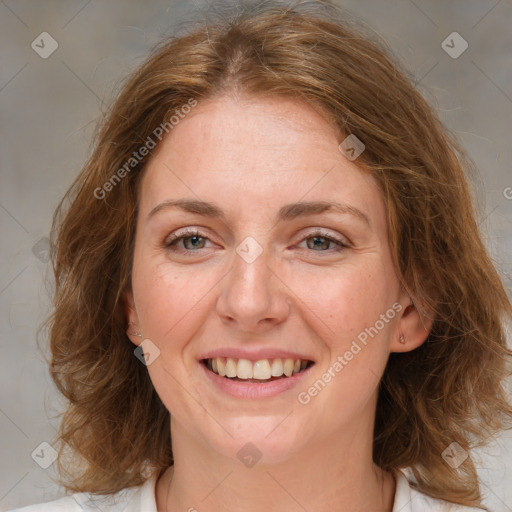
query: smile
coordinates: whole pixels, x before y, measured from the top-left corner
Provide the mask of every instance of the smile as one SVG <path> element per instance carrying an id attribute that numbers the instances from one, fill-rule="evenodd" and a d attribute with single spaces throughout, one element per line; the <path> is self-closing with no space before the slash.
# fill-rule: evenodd
<path id="1" fill-rule="evenodd" d="M 263 359 L 253 362 L 247 359 L 241 358 L 240 359 L 220 357 L 202 360 L 208 369 L 219 376 L 228 378 L 234 380 L 243 380 L 251 382 L 263 382 L 292 376 L 306 369 L 309 365 L 313 365 L 312 361 L 288 358 L 284 359 L 279 358 L 269 359 Z"/>

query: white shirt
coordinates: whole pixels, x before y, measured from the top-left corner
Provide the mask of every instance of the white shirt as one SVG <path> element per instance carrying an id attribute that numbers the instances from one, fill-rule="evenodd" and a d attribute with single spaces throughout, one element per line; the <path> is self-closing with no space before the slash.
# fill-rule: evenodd
<path id="1" fill-rule="evenodd" d="M 157 512 L 155 494 L 156 474 L 140 486 L 125 489 L 113 495 L 107 496 L 100 496 L 87 493 L 77 493 L 46 503 L 32 505 L 19 509 L 10 512 Z M 411 487 L 405 475 L 401 471 L 395 472 L 396 480 L 396 491 L 392 512 L 482 512 L 482 509 L 457 505 L 430 497 L 419 492 Z M 199 511 L 201 506 L 197 505 Z M 190 510 L 194 510 L 192 505 Z"/>

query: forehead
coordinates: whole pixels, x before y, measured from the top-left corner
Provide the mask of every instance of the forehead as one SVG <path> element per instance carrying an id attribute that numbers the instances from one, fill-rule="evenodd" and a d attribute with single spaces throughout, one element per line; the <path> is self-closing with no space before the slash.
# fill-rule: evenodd
<path id="1" fill-rule="evenodd" d="M 262 214 L 264 208 L 273 213 L 283 204 L 299 201 L 331 200 L 338 201 L 343 199 L 378 219 L 383 219 L 384 207 L 377 186 L 371 175 L 346 158 L 338 148 L 342 138 L 321 115 L 306 103 L 282 98 L 237 98 L 223 96 L 200 103 L 174 127 L 160 145 L 146 167 L 142 183 L 140 202 L 141 213 L 147 213 L 161 201 L 185 197 L 223 203 L 227 210 L 232 209 L 235 215 L 242 211 Z"/>

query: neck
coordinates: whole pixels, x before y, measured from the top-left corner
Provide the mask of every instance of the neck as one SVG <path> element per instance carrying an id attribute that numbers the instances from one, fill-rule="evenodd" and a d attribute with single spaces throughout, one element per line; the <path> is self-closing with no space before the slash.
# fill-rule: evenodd
<path id="1" fill-rule="evenodd" d="M 338 432 L 329 439 L 322 439 L 321 444 L 312 444 L 278 464 L 264 464 L 260 462 L 248 469 L 236 459 L 221 455 L 217 452 L 205 452 L 205 446 L 193 439 L 188 432 L 173 424 L 173 450 L 175 462 L 159 479 L 156 492 L 158 512 L 214 512 L 221 510 L 228 512 L 243 510 L 247 512 L 266 512 L 270 510 L 285 510 L 289 512 L 302 512 L 309 509 L 318 512 L 346 511 L 357 512 L 392 512 L 396 484 L 391 474 L 383 471 L 372 463 L 371 443 L 363 442 L 359 433 L 341 439 Z"/>

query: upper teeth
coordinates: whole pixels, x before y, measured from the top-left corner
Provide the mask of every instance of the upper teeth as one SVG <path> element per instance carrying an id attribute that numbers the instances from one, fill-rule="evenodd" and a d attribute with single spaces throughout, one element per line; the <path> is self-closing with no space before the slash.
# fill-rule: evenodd
<path id="1" fill-rule="evenodd" d="M 208 367 L 215 373 L 223 377 L 237 377 L 241 379 L 255 379 L 264 380 L 284 375 L 288 377 L 306 368 L 308 361 L 304 360 L 287 358 L 288 359 L 263 359 L 253 362 L 246 359 L 239 359 L 219 357 L 207 360 Z"/>

